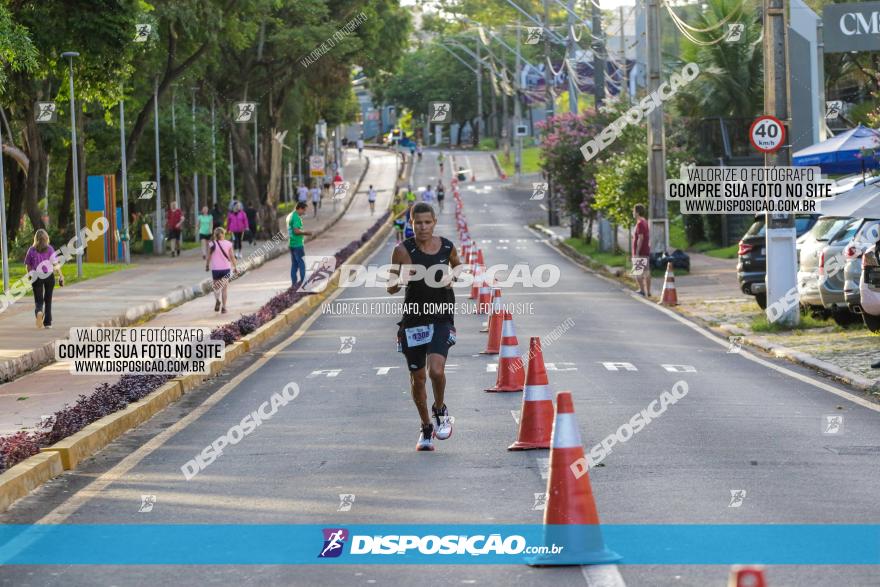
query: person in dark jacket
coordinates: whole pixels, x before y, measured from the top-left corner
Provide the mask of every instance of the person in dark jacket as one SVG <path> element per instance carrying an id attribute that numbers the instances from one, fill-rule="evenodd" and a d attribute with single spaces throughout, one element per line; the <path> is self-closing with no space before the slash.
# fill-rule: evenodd
<path id="1" fill-rule="evenodd" d="M 215 229 L 220 226 L 224 226 L 226 216 L 219 204 L 220 203 L 215 203 L 211 212 L 213 220 L 213 228 Z"/>
<path id="2" fill-rule="evenodd" d="M 248 223 L 249 227 L 246 238 L 251 245 L 255 245 L 255 240 L 257 229 L 257 210 L 248 204 L 245 208 L 245 213 L 248 219 Z"/>

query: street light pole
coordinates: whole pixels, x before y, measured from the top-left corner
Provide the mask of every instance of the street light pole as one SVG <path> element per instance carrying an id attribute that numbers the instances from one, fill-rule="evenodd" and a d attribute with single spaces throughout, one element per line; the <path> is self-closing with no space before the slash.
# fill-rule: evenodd
<path id="1" fill-rule="evenodd" d="M 127 265 L 131 262 L 130 255 L 129 216 L 128 205 L 127 164 L 127 159 L 125 133 L 124 97 L 121 95 L 119 104 L 120 124 L 121 167 L 122 197 L 123 219 L 123 245 L 124 261 Z"/>
<path id="2" fill-rule="evenodd" d="M 230 183 L 230 188 L 231 196 L 230 203 L 235 201 L 235 183 L 234 168 L 233 147 L 232 143 L 233 139 L 232 135 L 232 131 L 230 128 L 229 141 L 229 161 Z"/>
<path id="3" fill-rule="evenodd" d="M 517 25 L 516 63 L 515 98 L 514 106 L 515 108 L 514 117 L 516 126 L 522 125 L 521 95 L 522 91 L 521 83 L 522 73 L 521 40 L 521 19 L 518 18 Z M 522 155 L 522 148 L 523 138 L 519 136 L 515 136 L 515 170 L 516 182 L 519 183 L 521 179 Z"/>
<path id="4" fill-rule="evenodd" d="M 173 158 L 174 160 L 174 186 L 175 196 L 174 200 L 180 208 L 180 199 L 178 154 L 177 145 L 176 122 L 176 88 L 172 88 L 172 129 L 174 136 Z"/>
<path id="5" fill-rule="evenodd" d="M 198 217 L 200 213 L 199 200 L 199 174 L 194 169 L 193 176 L 194 207 L 193 216 L 195 221 L 194 240 L 197 244 L 199 242 Z M 196 140 L 195 136 L 196 130 L 195 118 L 196 108 L 196 100 L 195 96 L 197 88 L 191 88 L 192 94 L 192 139 L 193 155 L 196 156 Z M 197 157 L 194 159 L 197 161 Z"/>
<path id="6" fill-rule="evenodd" d="M 78 250 L 82 249 L 80 210 L 79 177 L 77 145 L 76 118 L 74 88 L 73 58 L 78 57 L 80 53 L 74 52 L 64 52 L 61 57 L 67 58 L 69 63 L 69 81 L 71 121 L 71 136 L 73 184 L 74 210 L 75 236 Z M 80 280 L 83 276 L 82 259 L 82 252 L 76 255 L 77 276 Z"/>
<path id="7" fill-rule="evenodd" d="M 164 251 L 164 231 L 161 212 L 161 179 L 160 156 L 159 108 L 158 76 L 154 81 L 154 132 L 155 164 L 156 194 L 155 217 L 154 222 L 156 229 L 154 236 L 154 254 L 162 255 Z"/>

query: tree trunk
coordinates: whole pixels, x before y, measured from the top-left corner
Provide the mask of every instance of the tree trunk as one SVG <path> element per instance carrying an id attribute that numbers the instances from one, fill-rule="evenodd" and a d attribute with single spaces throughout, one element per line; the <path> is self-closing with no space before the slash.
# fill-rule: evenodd
<path id="1" fill-rule="evenodd" d="M 34 229 L 45 228 L 38 202 L 46 187 L 46 170 L 48 163 L 47 154 L 36 122 L 32 104 L 26 103 L 23 109 L 23 116 L 25 124 L 24 134 L 29 163 L 28 167 L 29 171 L 24 186 L 24 202 L 25 210 Z"/>
<path id="2" fill-rule="evenodd" d="M 11 166 L 7 166 L 6 170 L 12 169 L 12 173 L 7 176 L 10 189 L 8 193 L 9 199 L 7 221 L 7 234 L 10 240 L 15 238 L 20 229 L 21 219 L 25 189 L 26 177 L 23 171 L 19 167 Z"/>
<path id="3" fill-rule="evenodd" d="M 279 201 L 283 176 L 282 159 L 282 146 L 287 134 L 286 131 L 277 133 L 274 128 L 270 134 L 273 138 L 271 145 L 271 161 L 268 185 L 266 191 L 266 199 L 259 209 L 259 224 L 263 230 L 263 236 L 267 237 L 274 233 L 276 227 L 277 207 Z"/>
<path id="4" fill-rule="evenodd" d="M 255 170 L 252 149 L 252 135 L 244 127 L 249 125 L 238 123 L 233 123 L 233 148 L 237 161 L 235 172 L 237 181 L 240 181 L 244 189 L 244 197 L 240 199 L 255 206 L 260 205 L 259 190 Z M 250 136 L 251 141 L 247 140 Z"/>

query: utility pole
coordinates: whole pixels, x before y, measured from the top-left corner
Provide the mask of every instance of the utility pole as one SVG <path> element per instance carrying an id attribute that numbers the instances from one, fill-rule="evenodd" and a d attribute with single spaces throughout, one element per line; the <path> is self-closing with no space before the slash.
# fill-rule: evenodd
<path id="1" fill-rule="evenodd" d="M 621 57 L 623 64 L 623 69 L 621 73 L 622 84 L 621 87 L 621 92 L 623 92 L 629 100 L 629 85 L 627 67 L 627 63 L 625 39 L 625 30 L 624 25 L 625 21 L 624 16 L 624 8 L 622 4 L 619 8 L 619 24 L 620 22 L 619 42 Z"/>
<path id="2" fill-rule="evenodd" d="M 574 14 L 575 0 L 569 0 L 568 7 L 568 17 L 567 22 L 568 26 L 567 45 L 568 68 L 569 92 L 569 109 L 570 113 L 578 114 L 578 90 L 574 76 L 570 73 L 574 68 L 572 64 L 576 56 L 575 53 L 577 46 L 574 36 L 575 15 Z M 595 26 L 595 14 L 596 8 L 594 4 L 593 8 L 594 14 L 594 28 Z"/>
<path id="3" fill-rule="evenodd" d="M 129 223 L 127 171 L 127 159 L 125 133 L 124 96 L 121 95 L 119 103 L 120 126 L 121 166 L 121 192 L 123 208 L 122 212 L 123 218 L 123 229 L 122 234 L 124 262 L 129 265 L 130 261 L 130 246 Z"/>
<path id="4" fill-rule="evenodd" d="M 164 251 L 164 232 L 161 211 L 161 178 L 160 155 L 159 107 L 158 81 L 158 76 L 154 81 L 154 135 L 155 161 L 156 197 L 155 215 L 154 224 L 156 229 L 153 242 L 154 254 L 158 255 L 162 255 Z"/>
<path id="5" fill-rule="evenodd" d="M 474 141 L 475 147 L 478 143 L 482 134 L 483 112 L 482 79 L 482 63 L 480 53 L 480 47 L 481 41 L 478 34 L 476 41 L 476 62 L 477 74 L 477 120 L 476 131 Z"/>
<path id="6" fill-rule="evenodd" d="M 298 153 L 297 157 L 298 179 L 299 185 L 303 185 L 302 162 L 302 151 L 301 132 L 297 132 L 297 137 Z"/>
<path id="7" fill-rule="evenodd" d="M 650 250 L 656 252 L 668 251 L 668 230 L 667 207 L 665 197 L 665 136 L 663 120 L 663 108 L 660 104 L 648 116 L 648 179 L 650 238 Z M 649 95 L 657 91 L 661 82 L 660 0 L 647 0 L 646 43 L 647 47 L 648 85 L 647 91 Z"/>
<path id="8" fill-rule="evenodd" d="M 521 19 L 518 18 L 517 25 L 516 67 L 514 111 L 515 127 L 522 124 L 521 96 L 522 60 L 520 55 L 521 47 Z M 522 137 L 515 136 L 515 172 L 516 182 L 519 183 L 521 179 L 522 155 Z"/>
<path id="9" fill-rule="evenodd" d="M 605 102 L 605 54 L 606 50 L 602 33 L 601 12 L 597 2 L 592 2 L 592 40 L 594 83 L 594 92 L 595 102 L 597 110 Z M 657 38 L 659 44 L 659 33 Z"/>
<path id="10" fill-rule="evenodd" d="M 787 38 L 788 18 L 784 0 L 763 0 L 764 37 L 763 41 L 764 61 L 764 114 L 772 115 L 781 120 L 786 128 L 785 139 L 788 144 L 783 144 L 777 152 L 765 153 L 764 162 L 766 167 L 791 165 L 790 113 Z M 799 304 L 789 304 L 783 301 L 791 290 L 797 292 L 796 269 L 797 264 L 794 215 L 767 212 L 766 217 L 766 242 L 767 262 L 766 281 L 767 315 L 768 321 L 789 326 L 797 325 L 800 317 Z"/>
<path id="11" fill-rule="evenodd" d="M 554 116 L 554 109 L 553 84 L 554 78 L 551 71 L 550 46 L 550 33 L 549 4 L 548 0 L 543 0 L 544 11 L 543 18 L 543 28 L 542 33 L 544 48 L 545 67 L 546 117 L 547 120 Z M 548 185 L 548 224 L 556 227 L 559 223 L 552 178 L 548 173 L 547 179 Z"/>
<path id="12" fill-rule="evenodd" d="M 229 148 L 228 152 L 229 162 L 230 190 L 231 196 L 230 203 L 235 200 L 236 193 L 235 192 L 234 158 L 233 157 L 233 144 L 232 129 L 230 129 L 229 138 Z"/>

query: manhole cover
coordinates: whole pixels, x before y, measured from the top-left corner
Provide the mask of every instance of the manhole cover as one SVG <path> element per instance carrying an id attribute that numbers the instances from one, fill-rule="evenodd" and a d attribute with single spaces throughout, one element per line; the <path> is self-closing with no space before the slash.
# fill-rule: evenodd
<path id="1" fill-rule="evenodd" d="M 836 454 L 846 456 L 871 455 L 880 454 L 880 446 L 846 446 L 842 447 L 825 447 L 830 451 Z"/>

